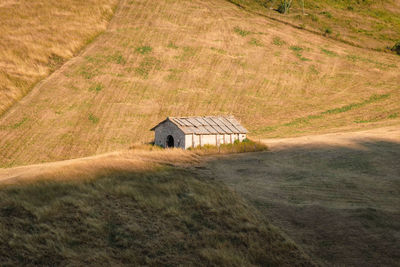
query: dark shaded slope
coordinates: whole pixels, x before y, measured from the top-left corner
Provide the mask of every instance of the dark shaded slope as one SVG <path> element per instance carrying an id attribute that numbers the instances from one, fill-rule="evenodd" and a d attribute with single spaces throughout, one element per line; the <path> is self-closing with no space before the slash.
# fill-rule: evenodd
<path id="1" fill-rule="evenodd" d="M 36 264 L 41 265 L 64 265 L 68 263 L 74 265 L 197 265 L 242 266 L 261 265 L 311 265 L 310 260 L 292 243 L 287 241 L 274 229 L 269 226 L 235 194 L 219 183 L 203 177 L 190 170 L 170 167 L 147 173 L 117 172 L 113 175 L 86 182 L 50 182 L 2 188 L 0 192 L 0 265 Z"/>

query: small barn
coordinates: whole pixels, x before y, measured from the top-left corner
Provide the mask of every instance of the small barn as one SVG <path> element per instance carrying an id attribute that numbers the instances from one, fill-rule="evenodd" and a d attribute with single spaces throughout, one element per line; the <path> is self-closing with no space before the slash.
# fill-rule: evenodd
<path id="1" fill-rule="evenodd" d="M 150 130 L 155 131 L 155 144 L 164 147 L 174 147 L 186 149 L 192 147 L 202 146 L 207 144 L 219 146 L 221 144 L 234 143 L 236 140 L 243 141 L 246 137 L 248 131 L 232 116 L 205 116 L 201 117 L 169 117 Z"/>

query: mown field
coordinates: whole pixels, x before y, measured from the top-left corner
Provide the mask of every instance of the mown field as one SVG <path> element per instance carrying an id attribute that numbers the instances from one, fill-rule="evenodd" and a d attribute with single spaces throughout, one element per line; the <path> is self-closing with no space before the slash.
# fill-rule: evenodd
<path id="1" fill-rule="evenodd" d="M 271 151 L 267 152 L 233 155 L 220 160 L 211 161 L 204 167 L 212 176 L 227 184 L 240 194 L 291 238 L 317 263 L 324 266 L 397 266 L 400 260 L 400 163 L 400 127 L 394 127 L 384 131 L 371 130 L 372 134 L 333 134 L 326 136 L 310 136 L 283 142 L 273 145 L 271 141 Z"/>
<path id="2" fill-rule="evenodd" d="M 189 153 L 181 150 L 143 151 L 101 157 L 43 166 L 34 166 L 24 175 L 31 178 L 6 187 L 2 182 L 0 193 L 0 265 L 49 265 L 54 266 L 77 265 L 146 265 L 155 266 L 187 265 L 194 266 L 312 266 L 313 262 L 291 241 L 286 238 L 253 208 L 234 192 L 221 183 L 199 172 L 194 168 L 185 168 L 179 165 L 197 161 Z"/>
<path id="3" fill-rule="evenodd" d="M 400 120 L 399 56 L 358 48 L 292 27 L 246 11 L 227 1 L 220 0 L 194 1 L 165 0 L 156 2 L 145 0 L 126 1 L 122 0 L 106 32 L 100 36 L 83 52 L 34 88 L 32 92 L 0 118 L 0 167 L 6 167 L 80 157 L 127 148 L 133 143 L 151 141 L 153 133 L 148 130 L 166 116 L 233 114 L 247 127 L 255 138 L 301 135 L 316 133 L 359 129 L 398 124 Z"/>
<path id="4" fill-rule="evenodd" d="M 89 43 L 99 34 L 104 31 L 108 22 L 111 18 L 117 5 L 118 0 L 90 0 L 86 1 L 72 0 L 57 1 L 53 0 L 39 1 L 24 0 L 20 1 L 10 0 L 3 0 L 0 4 L 0 116 L 9 108 L 28 93 L 35 84 L 46 77 L 72 57 L 84 46 Z"/>

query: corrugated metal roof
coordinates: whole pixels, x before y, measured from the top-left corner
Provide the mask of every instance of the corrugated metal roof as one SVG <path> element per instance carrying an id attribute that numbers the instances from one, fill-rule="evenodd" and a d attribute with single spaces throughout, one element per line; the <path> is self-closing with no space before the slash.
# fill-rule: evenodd
<path id="1" fill-rule="evenodd" d="M 150 130 L 155 130 L 158 126 L 167 121 L 171 121 L 186 134 L 234 134 L 247 133 L 248 131 L 232 116 L 204 116 L 200 117 L 169 117 L 165 120 L 161 122 Z"/>

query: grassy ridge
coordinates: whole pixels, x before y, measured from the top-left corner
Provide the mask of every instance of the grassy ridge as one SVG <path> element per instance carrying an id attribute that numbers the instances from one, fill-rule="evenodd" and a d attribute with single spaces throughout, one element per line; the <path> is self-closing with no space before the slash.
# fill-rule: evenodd
<path id="1" fill-rule="evenodd" d="M 4 0 L 0 5 L 0 115 L 16 102 L 28 93 L 36 83 L 47 76 L 75 54 L 81 48 L 92 41 L 99 33 L 103 31 L 114 12 L 118 0 L 97 0 L 81 1 L 73 0 L 61 1 L 48 0 L 40 2 L 36 1 L 20 1 Z"/>
<path id="2" fill-rule="evenodd" d="M 120 265 L 216 265 L 223 266 L 278 265 L 282 266 L 311 265 L 312 263 L 294 244 L 285 240 L 277 231 L 260 219 L 256 212 L 223 185 L 188 169 L 164 166 L 144 173 L 116 170 L 109 174 L 85 181 L 55 182 L 41 182 L 33 184 L 4 187 L 0 189 L 0 263 L 7 265 L 66 265 Z"/>
<path id="3" fill-rule="evenodd" d="M 300 28 L 305 28 L 333 38 L 339 40 L 362 47 L 388 51 L 400 38 L 400 5 L 398 1 L 390 0 L 368 1 L 344 0 L 337 1 L 335 0 L 304 0 L 304 14 L 301 0 L 293 1 L 292 6 L 288 14 L 282 15 L 277 12 L 280 1 L 266 0 L 230 0 L 228 1 L 254 11 L 260 12 L 266 15 L 292 24 Z"/>

